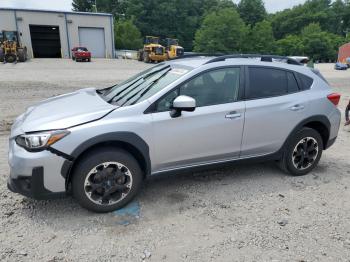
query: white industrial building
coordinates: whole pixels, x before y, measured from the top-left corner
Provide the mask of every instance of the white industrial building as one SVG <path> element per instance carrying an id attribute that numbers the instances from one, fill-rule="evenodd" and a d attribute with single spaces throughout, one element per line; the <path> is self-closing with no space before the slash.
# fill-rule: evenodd
<path id="1" fill-rule="evenodd" d="M 29 57 L 34 58 L 71 58 L 71 49 L 76 46 L 86 46 L 92 53 L 92 57 L 107 58 L 114 58 L 114 43 L 113 18 L 111 14 L 99 13 L 74 12 L 18 9 L 0 8 L 0 31 L 17 31 L 19 34 L 20 42 L 27 47 Z"/>

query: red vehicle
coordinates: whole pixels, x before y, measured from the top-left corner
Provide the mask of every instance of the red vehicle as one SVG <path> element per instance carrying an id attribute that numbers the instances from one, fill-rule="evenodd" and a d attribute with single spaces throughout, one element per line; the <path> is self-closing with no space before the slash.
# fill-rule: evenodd
<path id="1" fill-rule="evenodd" d="M 86 61 L 90 62 L 91 60 L 91 54 L 86 47 L 74 47 L 72 50 L 72 60 L 79 61 Z"/>

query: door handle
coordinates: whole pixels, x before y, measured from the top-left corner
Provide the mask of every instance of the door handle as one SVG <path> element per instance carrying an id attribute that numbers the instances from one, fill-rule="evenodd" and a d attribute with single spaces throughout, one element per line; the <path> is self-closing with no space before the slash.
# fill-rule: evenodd
<path id="1" fill-rule="evenodd" d="M 226 115 L 225 118 L 230 119 L 236 119 L 241 117 L 241 114 L 234 111 L 235 112 L 231 112 Z"/>
<path id="2" fill-rule="evenodd" d="M 302 105 L 295 105 L 289 108 L 291 109 L 289 110 L 294 111 L 299 111 L 304 109 L 305 107 Z"/>

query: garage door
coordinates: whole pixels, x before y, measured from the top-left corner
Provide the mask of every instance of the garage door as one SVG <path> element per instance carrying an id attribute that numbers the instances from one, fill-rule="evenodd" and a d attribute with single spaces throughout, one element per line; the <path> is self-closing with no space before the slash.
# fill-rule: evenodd
<path id="1" fill-rule="evenodd" d="M 60 35 L 58 26 L 51 26 L 33 25 L 29 25 L 32 45 L 33 52 L 34 58 L 61 58 L 61 46 Z"/>
<path id="2" fill-rule="evenodd" d="M 79 27 L 79 42 L 80 46 L 82 46 L 87 47 L 90 52 L 92 53 L 92 57 L 103 58 L 105 57 L 105 37 L 104 28 L 91 28 Z"/>

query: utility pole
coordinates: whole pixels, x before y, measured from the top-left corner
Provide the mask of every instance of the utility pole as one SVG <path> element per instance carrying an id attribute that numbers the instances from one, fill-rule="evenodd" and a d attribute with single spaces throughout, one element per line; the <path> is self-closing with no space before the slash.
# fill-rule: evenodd
<path id="1" fill-rule="evenodd" d="M 98 12 L 97 9 L 97 0 L 95 0 L 95 12 L 97 13 Z"/>

